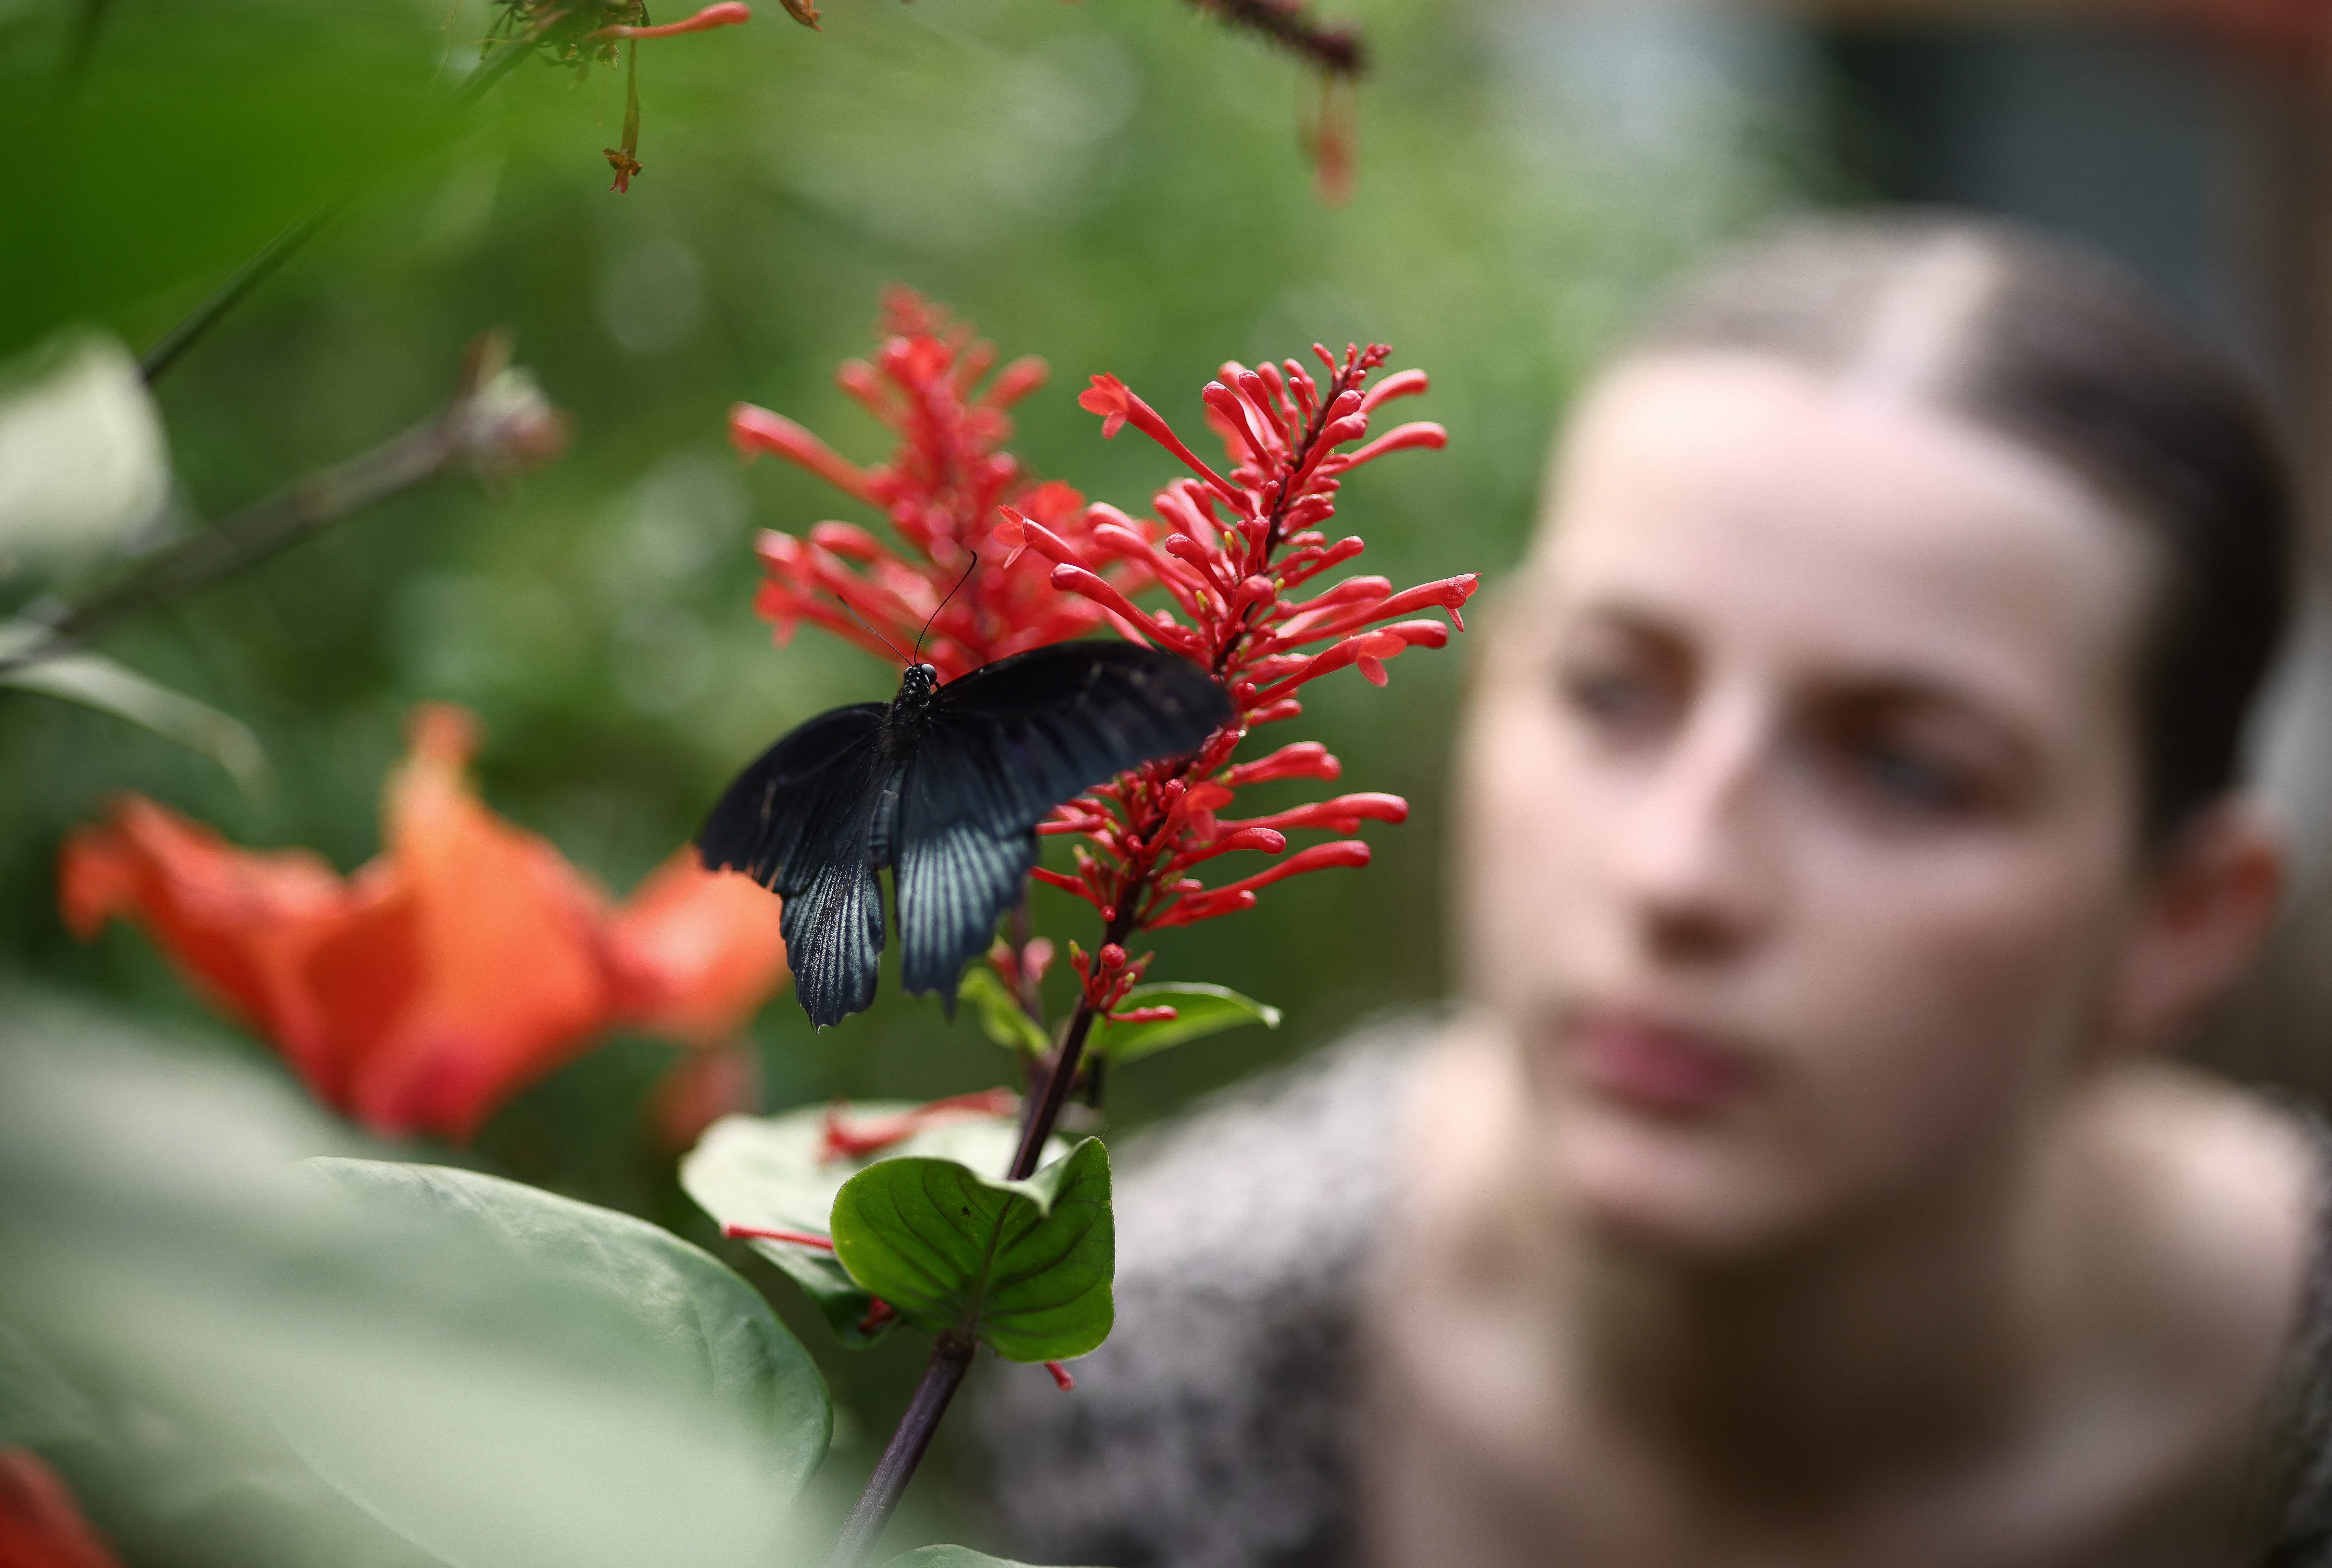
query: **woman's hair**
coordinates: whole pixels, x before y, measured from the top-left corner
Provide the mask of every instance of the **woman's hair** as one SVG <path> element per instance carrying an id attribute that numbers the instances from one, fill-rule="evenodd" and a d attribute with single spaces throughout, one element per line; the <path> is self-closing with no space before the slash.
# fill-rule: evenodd
<path id="1" fill-rule="evenodd" d="M 2245 712 L 2278 645 L 2288 616 L 2298 495 L 2263 405 L 2237 368 L 2178 323 L 2141 285 L 2103 263 L 2002 224 L 1938 215 L 1899 213 L 1802 221 L 1735 253 L 1684 286 L 1633 347 L 1633 352 L 1741 351 L 1770 355 L 1826 374 L 1888 378 L 2061 464 L 2155 539 L 2165 564 L 2137 681 L 2143 831 L 2157 847 L 2234 781 Z"/>

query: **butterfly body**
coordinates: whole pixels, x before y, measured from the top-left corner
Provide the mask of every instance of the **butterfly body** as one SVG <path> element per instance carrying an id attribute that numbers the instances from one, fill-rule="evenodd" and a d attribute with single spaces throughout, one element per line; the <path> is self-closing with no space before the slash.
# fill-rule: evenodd
<path id="1" fill-rule="evenodd" d="M 786 899 L 781 923 L 800 1002 L 820 1028 L 872 1004 L 885 926 L 876 871 L 892 871 L 905 989 L 952 1000 L 961 967 L 989 944 L 997 917 L 1015 902 L 1037 854 L 1035 827 L 1060 802 L 1141 764 L 1196 751 L 1232 712 L 1228 698 L 1201 668 L 1177 656 L 1129 644 L 1079 642 L 1028 650 L 941 684 L 932 664 L 910 664 L 893 702 L 840 707 L 805 722 L 750 765 L 717 803 L 697 841 L 705 865 L 743 871 Z"/>

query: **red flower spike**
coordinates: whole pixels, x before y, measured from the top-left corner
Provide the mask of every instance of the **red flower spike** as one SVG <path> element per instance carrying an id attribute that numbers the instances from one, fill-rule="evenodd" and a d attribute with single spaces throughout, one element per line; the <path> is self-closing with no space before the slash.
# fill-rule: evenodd
<path id="1" fill-rule="evenodd" d="M 1014 1114 L 1019 1106 L 1019 1097 L 1008 1089 L 998 1088 L 943 1098 L 892 1114 L 846 1121 L 847 1102 L 839 1101 L 828 1106 L 824 1117 L 819 1158 L 824 1162 L 876 1153 L 934 1126 Z"/>
<path id="2" fill-rule="evenodd" d="M 1073 1391 L 1075 1386 L 1075 1379 L 1061 1362 L 1048 1361 L 1043 1364 L 1060 1390 L 1065 1392 Z"/>
<path id="3" fill-rule="evenodd" d="M 937 307 L 905 290 L 893 290 L 884 298 L 883 342 L 871 361 L 848 361 L 836 377 L 843 388 L 895 433 L 898 441 L 888 461 L 862 470 L 783 416 L 741 405 L 731 416 L 731 437 L 742 454 L 774 451 L 884 513 L 889 538 L 854 526 L 845 544 L 828 524 L 811 531 L 811 544 L 838 540 L 827 552 L 766 540 L 760 553 L 769 575 L 756 603 L 781 640 L 803 620 L 825 627 L 871 651 L 912 646 L 933 613 L 924 653 L 948 680 L 1011 653 L 1087 634 L 1107 624 L 1122 635 L 1144 636 L 1147 617 L 1053 592 L 1047 578 L 1057 559 L 1087 565 L 1127 598 L 1150 587 L 1153 577 L 1141 559 L 1095 550 L 1083 497 L 1059 483 L 1035 483 L 1002 445 L 1011 429 L 1004 409 L 1044 382 L 1044 362 L 1027 357 L 1007 365 L 980 390 L 996 352 Z M 1110 514 L 1140 534 L 1155 526 Z M 970 578 L 955 591 L 974 552 L 980 558 Z M 877 629 L 857 627 L 852 610 Z"/>
<path id="4" fill-rule="evenodd" d="M 1137 769 L 1058 807 L 1037 831 L 1075 838 L 1068 869 L 1036 868 L 1035 879 L 1091 904 L 1106 928 L 1095 951 L 1066 948 L 1085 1005 L 1123 1021 L 1163 1018 L 1165 1009 L 1119 1009 L 1150 961 L 1128 957 L 1132 935 L 1254 908 L 1258 891 L 1295 875 L 1367 864 L 1368 846 L 1351 838 L 1287 853 L 1289 832 L 1354 833 L 1362 822 L 1403 822 L 1409 806 L 1392 795 L 1350 794 L 1243 820 L 1223 817 L 1248 784 L 1339 778 L 1342 765 L 1318 743 L 1297 743 L 1243 763 L 1232 759 L 1255 727 L 1300 717 L 1302 686 L 1350 665 L 1381 685 L 1387 662 L 1411 648 L 1445 646 L 1450 626 L 1410 617 L 1438 607 L 1455 624 L 1478 580 L 1469 574 L 1398 591 L 1380 576 L 1306 587 L 1364 551 L 1359 537 L 1328 538 L 1344 474 L 1375 457 L 1446 445 L 1440 426 L 1419 421 L 1367 439 L 1378 406 L 1427 390 L 1424 373 L 1407 370 L 1369 385 L 1389 352 L 1380 345 L 1313 349 L 1319 373 L 1293 359 L 1248 367 L 1228 362 L 1199 396 L 1205 419 L 1225 444 L 1220 467 L 1203 460 L 1122 379 L 1096 374 L 1077 398 L 1112 436 L 1132 425 L 1189 470 L 1160 489 L 1142 519 L 1056 484 L 1031 485 L 1002 444 L 1009 429 L 1001 411 L 1041 379 L 1041 365 L 1018 360 L 980 390 L 996 355 L 940 310 L 897 290 L 884 299 L 884 340 L 870 360 L 843 366 L 842 387 L 900 436 L 890 461 L 862 471 L 790 423 L 756 411 L 731 423 L 741 451 L 774 450 L 885 512 L 888 538 L 855 524 L 820 524 L 804 540 L 767 536 L 760 552 L 769 574 L 756 601 L 780 637 L 805 620 L 868 647 L 881 638 L 851 624 L 853 610 L 902 647 L 937 609 L 927 647 L 945 679 L 1013 652 L 1108 626 L 1201 664 L 1231 698 L 1236 716 L 1191 757 Z M 990 953 L 997 972 L 1018 989 L 1032 984 L 1051 951 L 1034 941 Z M 1217 857 L 1240 852 L 1285 856 L 1259 873 L 1211 890 L 1194 873 Z M 941 607 L 975 549 L 980 564 L 961 593 Z M 1143 608 L 1141 595 L 1162 588 L 1167 608 Z"/>
<path id="5" fill-rule="evenodd" d="M 830 1237 L 811 1233 L 787 1229 L 757 1228 L 740 1224 L 731 1223 L 723 1225 L 722 1233 L 726 1238 L 771 1240 L 800 1246 L 830 1253 L 836 1249 Z"/>

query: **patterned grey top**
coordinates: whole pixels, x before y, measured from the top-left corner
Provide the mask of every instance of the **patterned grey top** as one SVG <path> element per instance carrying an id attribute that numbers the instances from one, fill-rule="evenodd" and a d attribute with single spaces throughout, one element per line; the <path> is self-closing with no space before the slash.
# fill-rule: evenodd
<path id="1" fill-rule="evenodd" d="M 1192 1116 L 1128 1142 L 1116 1162 L 1117 1327 L 1103 1349 L 1075 1364 L 1076 1391 L 1065 1399 L 1046 1378 L 995 1368 L 979 1410 L 998 1509 L 1017 1546 L 1033 1562 L 1133 1568 L 1340 1568 L 1352 1560 L 1346 1427 L 1359 1393 L 1356 1314 L 1365 1246 L 1391 1197 L 1391 1158 L 1402 1087 L 1436 1019 L 1415 1015 L 1368 1028 L 1349 1042 L 1229 1093 Z M 2327 1203 L 2267 1449 L 2282 1524 L 2261 1568 L 2332 1568 L 2332 1202 Z M 2332 1129 L 2308 1117 L 2332 1172 Z"/>

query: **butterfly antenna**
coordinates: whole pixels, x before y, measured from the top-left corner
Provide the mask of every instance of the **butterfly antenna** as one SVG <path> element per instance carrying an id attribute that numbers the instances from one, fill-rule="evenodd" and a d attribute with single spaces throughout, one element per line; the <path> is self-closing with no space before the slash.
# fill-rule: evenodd
<path id="1" fill-rule="evenodd" d="M 978 554 L 972 551 L 966 571 L 932 614 L 917 640 L 915 658 L 909 662 L 919 662 L 922 643 L 937 616 L 961 589 L 977 567 Z"/>
<path id="2" fill-rule="evenodd" d="M 846 599 L 845 607 L 859 623 L 864 627 L 887 648 L 907 664 L 917 663 L 916 659 L 901 653 L 888 639 L 852 606 Z"/>

